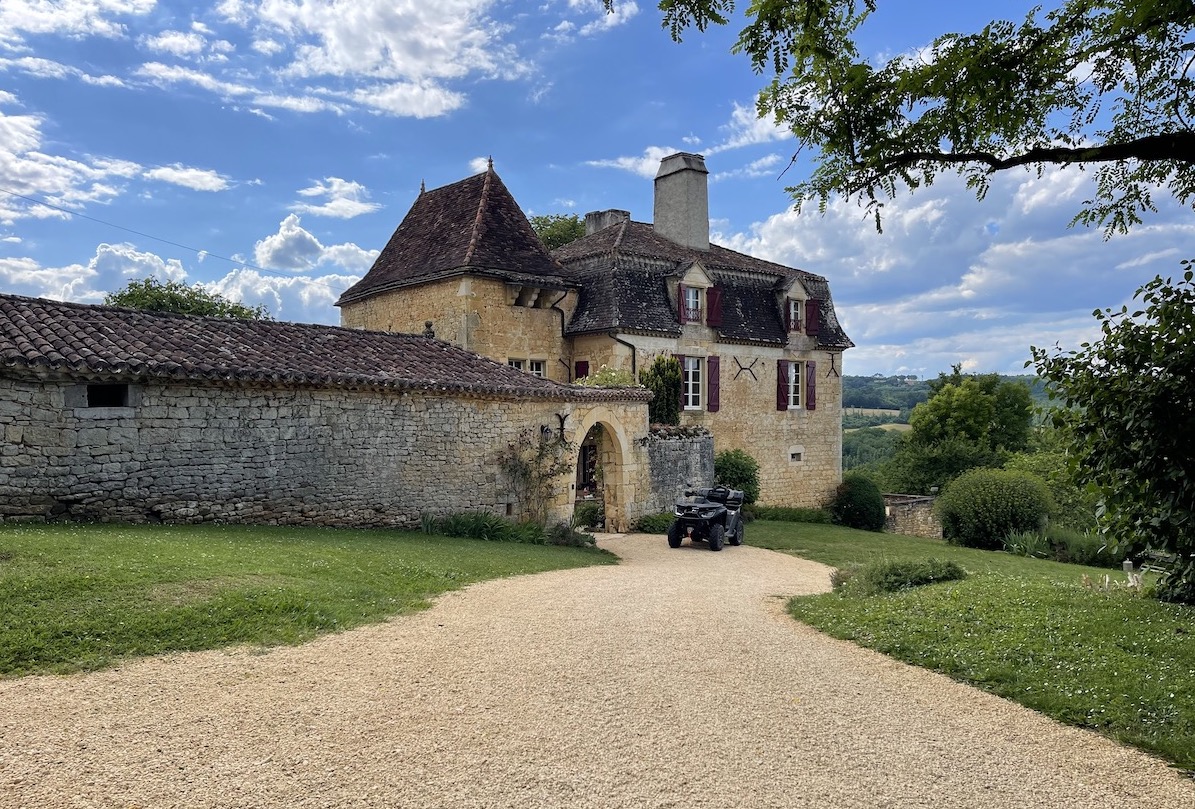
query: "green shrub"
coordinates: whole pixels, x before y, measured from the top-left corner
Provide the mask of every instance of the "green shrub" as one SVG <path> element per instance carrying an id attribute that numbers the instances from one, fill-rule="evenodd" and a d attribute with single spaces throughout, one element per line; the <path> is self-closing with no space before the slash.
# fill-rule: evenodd
<path id="1" fill-rule="evenodd" d="M 584 377 L 575 380 L 575 384 L 590 387 L 629 387 L 637 385 L 631 371 L 611 368 L 603 364 L 599 369 Z"/>
<path id="2" fill-rule="evenodd" d="M 558 522 L 543 533 L 546 543 L 552 545 L 576 547 L 592 547 L 596 545 L 596 538 L 591 534 L 578 531 L 571 526 L 564 522 Z"/>
<path id="3" fill-rule="evenodd" d="M 716 481 L 720 484 L 744 492 L 744 504 L 753 504 L 759 496 L 759 464 L 752 456 L 740 449 L 731 449 L 719 453 L 715 456 L 714 469 Z"/>
<path id="4" fill-rule="evenodd" d="M 1037 558 L 1048 559 L 1054 558 L 1054 552 L 1050 541 L 1043 533 L 1035 531 L 1011 532 L 1004 540 L 1004 551 L 1014 555 Z"/>
<path id="5" fill-rule="evenodd" d="M 838 588 L 840 592 L 858 595 L 873 595 L 881 593 L 890 593 L 925 585 L 966 578 L 966 571 L 955 562 L 934 558 L 927 559 L 901 560 L 874 562 L 853 571 L 848 570 Z M 840 580 L 844 574 L 840 573 Z"/>
<path id="6" fill-rule="evenodd" d="M 934 506 L 942 525 L 945 539 L 953 544 L 984 549 L 1002 550 L 1004 540 L 1010 533 L 1042 530 L 1052 506 L 1049 493 L 1044 483 L 1037 477 L 1026 473 L 994 469 L 974 469 L 964 473 L 949 484 Z"/>
<path id="7" fill-rule="evenodd" d="M 656 534 L 665 534 L 675 518 L 673 512 L 665 512 L 659 514 L 649 515 L 642 517 L 636 522 L 634 530 L 641 533 Z"/>
<path id="8" fill-rule="evenodd" d="M 1051 545 L 1053 558 L 1061 562 L 1099 567 L 1120 568 L 1127 554 L 1128 548 L 1122 544 L 1114 551 L 1110 549 L 1105 538 L 1097 534 L 1052 525 L 1046 530 L 1045 535 Z"/>
<path id="9" fill-rule="evenodd" d="M 754 504 L 748 509 L 743 509 L 748 520 L 755 519 L 773 521 L 822 524 L 830 524 L 833 519 L 827 510 L 822 509 L 791 507 L 769 506 Z"/>
<path id="10" fill-rule="evenodd" d="M 603 503 L 596 501 L 585 501 L 575 506 L 572 525 L 576 527 L 601 527 L 604 523 Z"/>
<path id="11" fill-rule="evenodd" d="M 460 512 L 437 518 L 423 517 L 422 524 L 425 533 L 437 533 L 445 536 L 470 538 L 483 540 L 542 545 L 548 542 L 544 528 L 537 523 L 528 521 L 516 523 L 490 512 Z"/>
<path id="12" fill-rule="evenodd" d="M 883 529 L 886 515 L 883 497 L 878 487 L 871 479 L 859 474 L 847 474 L 838 488 L 830 509 L 834 523 L 857 529 L 879 531 Z"/>
<path id="13" fill-rule="evenodd" d="M 682 375 L 679 362 L 675 357 L 665 356 L 658 356 L 650 366 L 639 372 L 640 383 L 653 392 L 654 396 L 648 406 L 650 424 L 671 425 L 678 425 L 680 420 L 680 400 L 682 385 Z"/>

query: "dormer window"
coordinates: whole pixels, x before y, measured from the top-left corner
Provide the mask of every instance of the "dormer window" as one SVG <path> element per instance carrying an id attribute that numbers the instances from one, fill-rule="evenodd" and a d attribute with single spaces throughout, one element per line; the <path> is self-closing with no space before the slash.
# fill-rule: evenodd
<path id="1" fill-rule="evenodd" d="M 802 329 L 802 313 L 804 302 L 800 300 L 792 298 L 786 298 L 786 305 L 785 318 L 787 331 L 792 332 L 800 332 Z"/>
<path id="2" fill-rule="evenodd" d="M 695 287 L 680 286 L 681 297 L 680 318 L 682 323 L 700 323 L 702 319 L 702 289 Z"/>

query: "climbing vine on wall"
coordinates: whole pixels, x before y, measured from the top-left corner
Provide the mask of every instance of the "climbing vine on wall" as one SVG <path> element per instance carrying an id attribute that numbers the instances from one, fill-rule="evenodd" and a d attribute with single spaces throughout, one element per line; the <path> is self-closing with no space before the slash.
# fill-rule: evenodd
<path id="1" fill-rule="evenodd" d="M 524 428 L 499 454 L 499 466 L 509 479 L 523 520 L 546 526 L 550 504 L 555 496 L 559 477 L 572 470 L 576 449 L 575 445 L 545 426 Z"/>

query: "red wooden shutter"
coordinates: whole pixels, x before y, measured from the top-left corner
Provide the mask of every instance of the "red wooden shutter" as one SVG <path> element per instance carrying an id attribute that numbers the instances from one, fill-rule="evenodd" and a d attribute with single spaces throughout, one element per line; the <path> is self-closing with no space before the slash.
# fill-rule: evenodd
<path id="1" fill-rule="evenodd" d="M 717 356 L 708 356 L 706 362 L 706 368 L 708 376 L 707 389 L 707 410 L 710 412 L 718 412 L 720 404 L 720 358 Z"/>
<path id="2" fill-rule="evenodd" d="M 788 384 L 789 362 L 782 360 L 777 360 L 777 367 L 776 409 L 779 411 L 784 411 L 788 409 Z"/>
<path id="3" fill-rule="evenodd" d="M 577 361 L 575 364 L 574 380 L 582 378 L 588 375 L 589 371 L 589 361 Z"/>
<path id="4" fill-rule="evenodd" d="M 792 321 L 792 299 L 786 298 L 784 302 L 784 322 L 786 331 L 792 331 L 793 326 Z"/>
<path id="5" fill-rule="evenodd" d="M 807 361 L 805 365 L 806 367 L 806 400 L 805 405 L 807 410 L 816 410 L 816 367 L 817 363 L 813 361 Z"/>
<path id="6" fill-rule="evenodd" d="M 820 312 L 821 301 L 818 299 L 811 298 L 805 301 L 806 329 L 806 335 L 817 337 L 820 331 Z"/>
<path id="7" fill-rule="evenodd" d="M 681 373 L 681 382 L 678 405 L 680 410 L 683 412 L 685 405 L 686 375 L 685 361 L 686 357 L 683 355 L 673 355 L 680 365 Z"/>
<path id="8" fill-rule="evenodd" d="M 685 287 L 682 285 L 678 285 L 677 292 L 677 297 L 678 302 L 677 311 L 677 318 L 679 323 L 683 324 L 686 322 L 685 311 Z"/>
<path id="9" fill-rule="evenodd" d="M 722 289 L 716 286 L 711 288 L 707 292 L 707 304 L 708 308 L 707 321 L 707 325 L 711 327 L 720 327 L 722 323 Z"/>

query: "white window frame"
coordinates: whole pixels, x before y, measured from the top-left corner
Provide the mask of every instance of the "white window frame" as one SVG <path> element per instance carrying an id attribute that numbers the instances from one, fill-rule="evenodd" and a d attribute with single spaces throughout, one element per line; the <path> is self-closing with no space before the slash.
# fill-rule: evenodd
<path id="1" fill-rule="evenodd" d="M 787 381 L 788 395 L 788 410 L 805 410 L 805 376 L 806 366 L 804 361 L 793 361 L 787 364 L 789 377 Z"/>
<path id="2" fill-rule="evenodd" d="M 683 288 L 684 296 L 684 305 L 685 322 L 699 323 L 703 322 L 703 305 L 702 294 L 703 290 L 699 287 L 686 286 Z"/>
<path id="3" fill-rule="evenodd" d="M 682 393 L 683 409 L 687 411 L 700 411 L 703 406 L 703 400 L 702 389 L 704 372 L 703 365 L 704 360 L 700 357 L 686 356 L 682 370 Z"/>
<path id="4" fill-rule="evenodd" d="M 508 366 L 517 370 L 521 371 L 525 371 L 525 361 L 522 359 L 516 359 L 508 358 Z"/>
<path id="5" fill-rule="evenodd" d="M 791 332 L 798 332 L 802 331 L 803 325 L 803 315 L 804 301 L 796 298 L 787 298 L 788 312 L 788 330 Z"/>
<path id="6" fill-rule="evenodd" d="M 542 378 L 546 376 L 546 360 L 529 360 L 529 372 L 534 376 Z"/>

